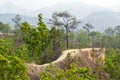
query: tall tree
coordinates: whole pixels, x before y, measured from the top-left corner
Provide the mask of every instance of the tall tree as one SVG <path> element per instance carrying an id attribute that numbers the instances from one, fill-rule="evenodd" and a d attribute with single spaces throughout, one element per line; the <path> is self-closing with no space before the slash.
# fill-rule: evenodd
<path id="1" fill-rule="evenodd" d="M 89 34 L 91 29 L 95 28 L 94 27 L 92 24 L 88 23 L 86 23 L 84 27 L 83 25 L 83 29 L 85 29 L 87 34 L 88 39 L 88 43 L 90 43 Z"/>
<path id="2" fill-rule="evenodd" d="M 15 38 L 14 42 L 18 48 L 22 43 L 22 32 L 20 30 L 21 24 L 20 20 L 21 22 L 21 18 L 20 15 L 16 15 L 12 20 L 14 23 L 14 33 L 16 38 Z"/>
<path id="3" fill-rule="evenodd" d="M 20 21 L 21 19 L 19 15 L 17 15 L 11 20 L 15 23 L 14 27 L 15 29 L 19 29 L 20 27 Z"/>
<path id="4" fill-rule="evenodd" d="M 116 26 L 115 25 L 115 30 L 116 34 L 120 36 L 120 25 Z"/>
<path id="5" fill-rule="evenodd" d="M 52 26 L 56 26 L 60 28 L 63 27 L 65 29 L 66 35 L 66 44 L 68 50 L 68 45 L 69 47 L 68 42 L 69 31 L 76 28 L 80 22 L 80 21 L 77 20 L 76 17 L 75 17 L 68 12 L 66 11 L 62 11 L 60 12 L 54 12 L 51 18 L 50 20 L 49 18 L 49 22 L 52 24 L 54 25 Z"/>
<path id="6" fill-rule="evenodd" d="M 89 35 L 90 31 L 90 30 L 94 28 L 94 26 L 92 24 L 88 23 L 86 23 L 84 27 L 83 25 L 83 27 Z"/>
<path id="7" fill-rule="evenodd" d="M 117 36 L 117 40 L 118 44 L 117 43 L 119 49 L 120 47 L 120 43 L 119 45 L 120 41 L 120 25 L 116 26 L 115 27 L 115 32 Z"/>
<path id="8" fill-rule="evenodd" d="M 51 27 L 50 32 L 49 30 L 50 38 L 50 43 L 46 48 L 43 55 L 41 56 L 44 58 L 42 62 L 44 63 L 54 61 L 52 60 L 56 60 L 60 55 L 62 50 L 63 51 L 66 47 L 65 46 L 64 36 L 65 34 L 63 29 L 61 30 L 60 30 L 55 27 Z"/>
<path id="9" fill-rule="evenodd" d="M 87 47 L 88 43 L 87 36 L 86 32 L 84 30 L 80 30 L 78 33 L 77 38 L 77 45 L 78 43 L 80 48 L 84 48 Z"/>
<path id="10" fill-rule="evenodd" d="M 37 27 L 32 27 L 26 22 L 22 24 L 21 30 L 23 33 L 23 40 L 26 44 L 28 47 L 28 48 L 30 51 L 33 58 L 33 61 L 37 61 L 36 60 L 40 61 L 41 54 L 45 49 L 49 42 L 49 33 L 48 35 L 49 31 L 44 22 L 43 21 L 42 15 L 40 13 L 38 16 L 39 20 L 38 25 Z M 41 62 L 36 62 L 39 63 Z"/>
<path id="11" fill-rule="evenodd" d="M 101 36 L 102 34 L 100 32 L 96 31 L 91 31 L 89 34 L 91 43 L 93 44 L 93 47 L 100 47 L 101 41 Z"/>
<path id="12" fill-rule="evenodd" d="M 113 43 L 114 29 L 110 27 L 107 28 L 104 32 L 105 35 L 104 35 L 105 36 L 103 40 L 103 43 L 104 43 L 105 47 L 110 48 L 110 47 L 113 47 L 113 44 L 115 44 Z M 106 42 L 105 41 L 106 41 Z M 105 43 L 104 42 L 105 42 Z M 112 43 L 111 43 L 112 42 Z"/>
<path id="13" fill-rule="evenodd" d="M 114 34 L 115 30 L 113 28 L 109 27 L 105 30 L 105 34 L 112 36 Z"/>
<path id="14" fill-rule="evenodd" d="M 54 27 L 52 27 L 50 31 L 50 33 L 52 41 L 52 47 L 54 48 L 52 48 L 55 53 L 58 53 L 62 50 L 63 46 L 62 47 L 63 43 L 62 45 L 64 33 L 62 30 L 57 29 Z"/>

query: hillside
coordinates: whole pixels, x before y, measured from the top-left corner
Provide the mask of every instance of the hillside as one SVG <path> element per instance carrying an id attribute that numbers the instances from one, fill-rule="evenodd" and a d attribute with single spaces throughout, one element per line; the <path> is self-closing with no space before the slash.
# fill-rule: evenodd
<path id="1" fill-rule="evenodd" d="M 97 29 L 104 30 L 108 27 L 114 27 L 118 25 L 120 25 L 120 17 L 119 19 L 120 15 L 120 12 L 106 11 L 100 11 L 102 12 L 97 12 L 93 13 L 82 19 L 82 21 L 83 23 L 81 24 L 84 24 L 88 22 L 92 24 L 93 24 L 93 27 L 94 25 L 97 30 L 99 30 Z"/>
<path id="2" fill-rule="evenodd" d="M 66 3 L 68 4 L 61 3 L 51 6 L 43 8 L 38 10 L 32 11 L 33 14 L 37 15 L 39 13 L 43 13 L 43 16 L 47 18 L 47 17 L 51 17 L 52 13 L 56 11 L 67 11 L 74 15 L 79 19 L 83 18 L 94 12 L 99 11 L 107 10 L 109 9 L 105 9 L 105 8 L 94 5 L 91 5 L 80 2 L 74 2 L 72 3 Z"/>
<path id="3" fill-rule="evenodd" d="M 3 13 L 7 14 L 5 13 L 18 14 L 25 15 L 35 17 L 40 13 L 42 13 L 45 18 L 51 17 L 51 14 L 55 11 L 62 11 L 66 10 L 70 12 L 72 14 L 78 17 L 78 19 L 83 18 L 88 15 L 94 12 L 98 11 L 107 10 L 106 8 L 105 10 L 105 8 L 93 5 L 87 4 L 84 3 L 79 1 L 80 2 L 66 3 L 67 4 L 63 3 L 55 4 L 51 6 L 41 8 L 37 10 L 30 10 L 24 9 L 12 3 L 8 2 L 0 6 L 0 13 L 4 14 Z"/>
<path id="4" fill-rule="evenodd" d="M 5 22 L 3 23 L 7 23 L 10 24 L 13 28 L 14 22 L 11 20 L 18 14 L 0 14 L 0 21 Z M 37 17 L 32 17 L 21 15 L 20 14 L 21 20 L 21 22 L 27 21 L 28 22 L 32 25 L 37 25 L 38 20 Z"/>
<path id="5" fill-rule="evenodd" d="M 10 2 L 9 2 L 4 3 L 6 4 L 0 5 L 0 14 L 7 14 L 8 13 L 13 14 L 17 14 L 26 15 L 30 15 L 28 14 L 32 11 L 25 9 L 24 9 Z"/>

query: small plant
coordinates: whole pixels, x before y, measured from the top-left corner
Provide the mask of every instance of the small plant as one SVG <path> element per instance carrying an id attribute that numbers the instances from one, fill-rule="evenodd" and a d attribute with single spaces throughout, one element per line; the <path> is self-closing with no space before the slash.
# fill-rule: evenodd
<path id="1" fill-rule="evenodd" d="M 70 64 L 70 69 L 66 69 L 66 70 L 59 69 L 52 65 L 50 65 L 50 66 L 46 68 L 44 72 L 40 74 L 40 80 L 96 80 L 90 76 L 89 75 L 89 68 L 84 68 L 86 67 L 82 68 L 78 68 L 76 64 Z"/>

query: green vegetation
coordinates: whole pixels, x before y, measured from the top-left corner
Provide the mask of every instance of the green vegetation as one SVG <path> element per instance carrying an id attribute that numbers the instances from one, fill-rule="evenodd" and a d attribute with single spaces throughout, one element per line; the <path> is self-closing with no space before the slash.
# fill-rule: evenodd
<path id="1" fill-rule="evenodd" d="M 87 68 L 77 68 L 75 64 L 71 64 L 70 67 L 70 69 L 68 69 L 64 70 L 55 68 L 53 65 L 51 65 L 45 69 L 45 71 L 41 74 L 40 75 L 40 80 L 96 80 L 90 76 L 89 73 L 89 69 Z"/>
<path id="2" fill-rule="evenodd" d="M 66 41 L 66 47 L 68 50 L 69 46 L 68 42 L 69 38 L 69 31 L 70 31 L 76 28 L 80 22 L 80 21 L 77 20 L 76 17 L 75 17 L 68 12 L 66 11 L 62 11 L 64 12 L 54 12 L 51 19 L 50 18 L 50 22 L 53 26 L 58 27 L 63 27 L 64 30 L 65 28 L 66 37 L 65 35 Z"/>
<path id="3" fill-rule="evenodd" d="M 0 80 L 29 80 L 27 73 L 26 63 L 31 63 L 42 64 L 50 62 L 58 58 L 63 50 L 67 49 L 67 48 L 71 49 L 78 48 L 84 48 L 88 47 L 97 48 L 106 48 L 106 58 L 104 66 L 102 66 L 99 62 L 95 65 L 93 70 L 92 67 L 88 66 L 85 65 L 81 67 L 82 63 L 86 58 L 80 59 L 82 58 L 79 59 L 75 57 L 75 61 L 74 59 L 69 59 L 67 60 L 71 63 L 66 63 L 64 69 L 60 69 L 53 66 L 47 67 L 44 72 L 40 74 L 40 76 L 41 80 L 101 80 L 105 80 L 105 78 L 101 78 L 101 75 L 107 77 L 107 79 L 114 80 L 119 80 L 120 78 L 120 26 L 116 26 L 112 28 L 111 27 L 107 28 L 104 32 L 95 31 L 93 26 L 89 23 L 85 24 L 85 26 L 77 32 L 73 31 L 78 25 L 79 23 L 76 18 L 69 13 L 65 11 L 61 12 L 57 12 L 53 13 L 52 17 L 49 22 L 49 24 L 50 22 L 52 27 L 48 28 L 46 24 L 43 21 L 42 15 L 40 13 L 38 16 L 38 25 L 36 26 L 32 26 L 27 22 L 20 23 L 21 18 L 18 14 L 13 20 L 15 23 L 14 28 L 15 26 L 15 30 L 11 30 L 9 25 L 4 23 L 0 22 L 0 32 L 2 32 L 0 35 Z M 61 20 L 63 21 L 58 21 Z M 13 35 L 10 34 L 12 33 Z"/>
<path id="4" fill-rule="evenodd" d="M 108 73 L 110 74 L 110 80 L 119 80 L 120 78 L 120 50 L 108 49 L 107 53 L 107 57 L 106 57 L 104 70 Z"/>
<path id="5" fill-rule="evenodd" d="M 22 24 L 21 28 L 23 40 L 27 46 L 27 48 L 28 48 L 30 52 L 28 52 L 32 54 L 29 54 L 33 57 L 32 61 L 34 61 L 38 63 L 40 63 L 41 59 L 41 55 L 43 51 L 44 51 L 47 46 L 48 44 L 49 46 L 49 33 L 48 35 L 49 31 L 46 26 L 44 22 L 43 23 L 41 14 L 37 17 L 39 17 L 38 27 L 32 27 L 26 22 Z"/>
<path id="6" fill-rule="evenodd" d="M 2 33 L 6 32 L 4 33 L 9 33 L 10 29 L 10 28 L 9 24 L 5 24 L 1 22 L 0 23 L 0 32 L 4 32 Z"/>
<path id="7" fill-rule="evenodd" d="M 18 58 L 13 56 L 6 56 L 0 55 L 0 80 L 29 80 L 29 77 L 27 75 L 27 69 L 24 62 Z"/>

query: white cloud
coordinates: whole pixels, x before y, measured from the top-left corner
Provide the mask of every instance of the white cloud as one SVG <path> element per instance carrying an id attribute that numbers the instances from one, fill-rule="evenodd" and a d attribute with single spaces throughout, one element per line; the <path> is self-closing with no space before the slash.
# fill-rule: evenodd
<path id="1" fill-rule="evenodd" d="M 118 8 L 120 5 L 120 0 L 80 0 L 82 1 L 89 4 L 92 4 L 100 6 L 111 9 L 117 10 L 117 6 Z"/>

